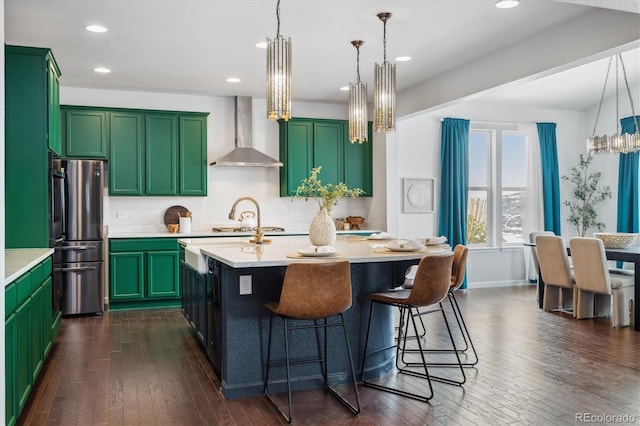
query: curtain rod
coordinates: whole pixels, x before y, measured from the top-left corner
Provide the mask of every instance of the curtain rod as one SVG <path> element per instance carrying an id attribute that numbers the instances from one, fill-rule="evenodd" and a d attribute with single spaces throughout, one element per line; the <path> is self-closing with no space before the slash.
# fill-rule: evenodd
<path id="1" fill-rule="evenodd" d="M 470 123 L 482 124 L 501 125 L 516 125 L 533 124 L 537 124 L 537 122 L 493 122 L 487 121 L 473 120 L 469 119 Z M 443 117 L 439 119 L 442 123 L 443 122 L 445 118 L 454 118 L 452 117 Z"/>

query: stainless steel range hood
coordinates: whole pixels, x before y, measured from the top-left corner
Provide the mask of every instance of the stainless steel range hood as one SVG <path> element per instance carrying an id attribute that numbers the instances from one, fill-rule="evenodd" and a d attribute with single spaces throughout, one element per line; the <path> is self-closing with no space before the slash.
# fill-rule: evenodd
<path id="1" fill-rule="evenodd" d="M 235 149 L 219 158 L 210 164 L 217 166 L 256 167 L 282 167 L 283 163 L 253 148 L 252 129 L 252 97 L 235 97 Z"/>

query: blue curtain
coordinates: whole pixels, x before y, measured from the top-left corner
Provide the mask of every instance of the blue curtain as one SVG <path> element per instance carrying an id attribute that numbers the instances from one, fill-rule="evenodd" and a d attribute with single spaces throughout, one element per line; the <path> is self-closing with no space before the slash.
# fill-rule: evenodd
<path id="1" fill-rule="evenodd" d="M 556 123 L 536 123 L 538 132 L 540 147 L 542 174 L 543 206 L 544 216 L 544 227 L 546 231 L 552 231 L 557 235 L 561 235 L 560 208 L 559 174 L 557 154 L 556 129 Z"/>
<path id="2" fill-rule="evenodd" d="M 469 185 L 468 180 L 468 170 L 469 120 L 449 118 L 445 118 L 442 124 L 441 133 L 441 168 L 440 191 L 439 222 L 438 230 L 439 235 L 446 236 L 451 247 L 455 247 L 456 244 L 467 244 L 467 202 Z M 466 274 L 461 288 L 467 288 Z"/>
<path id="3" fill-rule="evenodd" d="M 619 154 L 618 194 L 617 195 L 618 204 L 617 211 L 617 232 L 638 233 L 639 227 L 638 171 L 640 154 L 639 152 L 624 154 Z M 631 134 L 636 132 L 636 128 L 633 116 L 621 119 L 621 129 L 623 134 L 627 133 Z M 636 117 L 640 123 L 640 116 L 636 116 Z"/>

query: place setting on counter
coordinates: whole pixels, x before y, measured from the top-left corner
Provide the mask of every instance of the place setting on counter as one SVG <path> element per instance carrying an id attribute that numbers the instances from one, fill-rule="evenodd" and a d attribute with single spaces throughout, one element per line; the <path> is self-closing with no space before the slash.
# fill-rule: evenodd
<path id="1" fill-rule="evenodd" d="M 431 237 L 411 239 L 401 239 L 385 238 L 393 240 L 385 244 L 381 244 L 374 246 L 374 253 L 387 254 L 413 252 L 421 252 L 426 253 L 436 251 L 442 251 L 451 247 L 446 244 L 447 238 L 443 236 L 438 237 Z M 377 237 L 371 238 L 369 237 L 370 240 L 382 240 L 387 235 L 378 236 L 381 234 L 387 234 L 381 231 Z"/>
<path id="2" fill-rule="evenodd" d="M 330 245 L 318 246 L 310 245 L 299 250 L 295 253 L 291 253 L 287 254 L 287 258 L 305 258 L 310 257 L 327 258 L 331 258 L 346 257 L 346 254 L 338 252 L 334 246 Z"/>

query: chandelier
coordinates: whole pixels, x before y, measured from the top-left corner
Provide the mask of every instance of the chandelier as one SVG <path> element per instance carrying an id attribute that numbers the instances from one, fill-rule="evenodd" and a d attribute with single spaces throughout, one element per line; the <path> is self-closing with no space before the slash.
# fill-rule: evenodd
<path id="1" fill-rule="evenodd" d="M 395 71 L 395 64 L 389 63 L 386 59 L 386 23 L 392 14 L 388 12 L 384 12 L 376 15 L 384 23 L 383 52 L 383 64 L 375 64 L 374 75 L 374 126 L 377 133 L 382 131 L 389 132 L 394 131 L 395 127 L 396 82 Z"/>
<path id="2" fill-rule="evenodd" d="M 351 143 L 362 143 L 367 141 L 368 134 L 367 129 L 367 88 L 366 84 L 362 83 L 360 79 L 359 64 L 359 48 L 365 42 L 360 40 L 355 40 L 350 43 L 357 49 L 357 80 L 356 85 L 349 83 L 349 139 Z"/>
<path id="3" fill-rule="evenodd" d="M 276 37 L 272 40 L 267 37 L 267 91 L 266 95 L 267 117 L 271 120 L 284 119 L 286 122 L 291 116 L 291 40 L 280 35 L 280 0 L 278 0 L 276 9 L 277 25 L 277 30 Z"/>
<path id="4" fill-rule="evenodd" d="M 587 151 L 591 153 L 600 154 L 610 154 L 627 153 L 640 151 L 640 127 L 635 113 L 633 101 L 627 79 L 626 71 L 621 54 L 617 54 L 615 63 L 616 81 L 616 134 L 610 135 L 596 136 L 596 131 L 611 66 L 614 57 L 610 57 L 605 79 L 604 86 L 599 104 L 592 136 L 587 139 Z M 630 133 L 620 134 L 619 105 L 619 77 L 618 66 L 621 65 L 624 80 L 631 107 L 631 111 L 635 126 L 635 133 Z"/>

